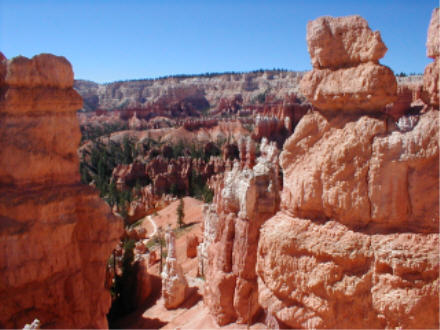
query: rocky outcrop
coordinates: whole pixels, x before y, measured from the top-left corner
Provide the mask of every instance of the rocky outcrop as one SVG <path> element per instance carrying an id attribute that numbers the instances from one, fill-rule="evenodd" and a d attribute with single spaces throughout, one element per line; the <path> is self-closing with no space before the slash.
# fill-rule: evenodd
<path id="1" fill-rule="evenodd" d="M 169 227 L 165 235 L 168 254 L 165 261 L 163 273 L 161 274 L 162 280 L 162 296 L 164 300 L 164 306 L 168 309 L 177 308 L 186 298 L 188 291 L 188 284 L 181 267 L 177 262 L 176 249 L 175 234 Z"/>
<path id="2" fill-rule="evenodd" d="M 223 325 L 235 320 L 239 323 L 245 323 L 255 315 L 260 309 L 257 299 L 258 295 L 257 280 L 255 270 L 257 244 L 261 225 L 278 210 L 279 202 L 279 188 L 278 171 L 275 165 L 278 157 L 277 150 L 274 144 L 268 144 L 264 138 L 261 147 L 262 156 L 255 161 L 255 151 L 252 140 L 249 139 L 238 144 L 242 156 L 240 162 L 235 161 L 232 170 L 225 173 L 224 178 L 219 177 L 216 181 L 214 204 L 204 209 L 204 233 L 203 242 L 199 247 L 199 260 L 201 260 L 201 269 L 206 278 L 204 296 L 204 300 L 218 324 Z"/>
<path id="3" fill-rule="evenodd" d="M 383 57 L 387 49 L 381 39 L 379 32 L 372 32 L 363 18 L 359 16 L 349 16 L 340 18 L 322 17 L 308 23 L 307 30 L 307 42 L 312 61 L 313 69 L 304 76 L 300 84 L 300 92 L 318 109 L 328 111 L 342 111 L 353 112 L 366 111 L 373 112 L 382 111 L 386 105 L 395 101 L 397 84 L 393 72 L 387 67 L 378 64 L 378 60 Z"/>
<path id="4" fill-rule="evenodd" d="M 428 29 L 426 46 L 427 50 L 426 53 L 428 57 L 435 59 L 440 57 L 440 19 L 439 8 L 435 8 L 432 13 L 430 24 Z"/>
<path id="5" fill-rule="evenodd" d="M 385 116 L 369 117 L 360 112 L 355 116 L 338 112 L 329 116 L 314 111 L 303 117 L 292 136 L 286 142 L 279 160 L 284 174 L 284 184 L 281 199 L 281 211 L 265 223 L 261 229 L 257 261 L 259 301 L 273 323 L 292 328 L 437 328 L 439 324 L 439 260 L 438 256 L 439 176 L 438 116 L 436 111 L 430 110 L 425 113 L 411 116 L 416 119 L 404 130 L 390 123 Z M 354 100 L 348 107 L 356 108 L 360 103 Z M 362 111 L 371 111 L 367 105 Z M 322 42 L 324 50 L 328 43 Z"/>
<path id="6" fill-rule="evenodd" d="M 360 16 L 334 17 L 324 16 L 309 22 L 307 26 L 307 38 L 308 50 L 310 54 L 313 67 L 318 69 L 329 68 L 340 68 L 350 66 L 356 66 L 361 63 L 371 62 L 378 63 L 378 60 L 384 56 L 387 50 L 378 31 L 372 32 L 366 20 Z"/>
<path id="7" fill-rule="evenodd" d="M 107 327 L 106 315 L 111 305 L 110 293 L 105 289 L 105 275 L 107 261 L 122 232 L 122 220 L 112 215 L 109 208 L 91 188 L 80 184 L 79 175 L 79 162 L 76 152 L 80 138 L 80 131 L 75 111 L 82 107 L 81 97 L 73 90 L 73 73 L 70 63 L 64 58 L 42 53 L 30 59 L 19 56 L 8 61 L 0 55 L 0 145 L 0 250 L 3 254 L 0 258 L 0 297 L 1 301 L 0 328 L 19 328 L 38 317 L 42 327 L 67 328 L 84 328 Z"/>
<path id="8" fill-rule="evenodd" d="M 426 103 L 435 107 L 438 108 L 439 106 L 440 70 L 440 19 L 439 8 L 435 8 L 433 12 L 428 30 L 427 43 L 426 42 L 427 50 L 427 56 L 433 58 L 434 62 L 429 64 L 425 69 L 424 76 L 424 93 L 423 98 Z"/>

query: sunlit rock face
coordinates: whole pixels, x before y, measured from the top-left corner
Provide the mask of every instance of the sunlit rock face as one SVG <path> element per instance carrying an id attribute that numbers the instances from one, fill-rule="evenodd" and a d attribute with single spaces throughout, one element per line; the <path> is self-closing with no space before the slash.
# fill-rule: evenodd
<path id="1" fill-rule="evenodd" d="M 238 323 L 247 323 L 261 308 L 258 303 L 258 293 L 257 278 L 255 270 L 257 247 L 261 225 L 279 209 L 278 151 L 274 143 L 268 143 L 264 138 L 260 147 L 262 156 L 255 160 L 255 146 L 252 139 L 239 141 L 240 161 L 234 161 L 233 168 L 226 171 L 224 177 L 218 178 L 214 185 L 214 204 L 204 209 L 204 241 L 199 245 L 200 272 L 204 273 L 206 279 L 205 283 L 204 300 L 209 309 L 211 314 L 220 326 L 234 321 Z"/>
<path id="2" fill-rule="evenodd" d="M 181 265 L 177 262 L 175 234 L 169 227 L 165 235 L 168 254 L 166 258 L 163 272 L 161 273 L 162 283 L 162 294 L 164 301 L 164 306 L 168 309 L 176 308 L 182 303 L 183 303 L 188 293 L 188 284 L 183 272 Z"/>
<path id="3" fill-rule="evenodd" d="M 438 109 L 439 108 L 440 68 L 440 19 L 439 8 L 437 8 L 433 11 L 428 31 L 426 47 L 427 45 L 427 56 L 433 58 L 434 62 L 427 65 L 424 72 L 424 101 L 429 104 Z"/>
<path id="4" fill-rule="evenodd" d="M 265 222 L 260 232 L 257 260 L 259 303 L 265 310 L 271 323 L 292 328 L 435 328 L 439 327 L 439 258 L 438 254 L 439 196 L 438 112 L 430 108 L 407 125 L 403 123 L 391 124 L 388 117 L 380 114 L 385 101 L 376 98 L 380 84 L 372 89 L 371 105 L 361 92 L 357 100 L 355 90 L 344 108 L 333 107 L 334 98 L 326 96 L 321 99 L 331 105 L 327 108 L 314 104 L 318 109 L 335 111 L 310 112 L 301 119 L 294 132 L 285 143 L 279 159 L 285 179 L 281 196 L 281 210 L 273 217 Z M 363 70 L 361 66 L 378 66 L 370 62 L 353 66 L 351 61 L 349 68 L 337 69 L 325 77 L 333 89 L 344 85 L 342 80 L 331 80 L 342 70 Z M 324 53 L 331 52 L 333 43 L 340 43 L 341 34 L 324 39 L 319 45 Z M 335 19 L 335 23 L 354 30 L 346 35 L 357 35 L 358 25 L 349 26 L 350 19 Z M 324 24 L 328 18 L 309 23 L 309 27 Z M 314 103 L 313 93 L 309 92 L 309 102 Z M 314 69 L 320 76 L 325 69 Z M 360 52 L 364 49 L 355 42 Z M 375 112 L 375 117 L 366 115 Z M 354 80 L 346 80 L 347 85 Z"/>
<path id="5" fill-rule="evenodd" d="M 357 112 L 362 111 L 375 112 L 383 110 L 386 104 L 394 102 L 396 98 L 397 83 L 393 73 L 389 68 L 379 64 L 378 60 L 384 56 L 387 50 L 380 37 L 380 33 L 371 31 L 366 20 L 359 16 L 336 17 L 321 17 L 307 24 L 307 41 L 313 67 L 312 71 L 308 72 L 300 82 L 300 92 L 317 108 L 324 111 L 336 111 Z"/>
<path id="6" fill-rule="evenodd" d="M 106 315 L 111 303 L 110 293 L 104 288 L 107 261 L 122 232 L 122 220 L 111 215 L 110 209 L 91 188 L 81 185 L 79 181 L 79 162 L 76 152 L 80 139 L 79 126 L 75 112 L 82 107 L 82 99 L 73 89 L 73 72 L 70 64 L 65 58 L 43 53 L 30 59 L 19 57 L 7 60 L 0 52 L 0 254 L 0 300 L 0 328 L 20 328 L 38 318 L 42 327 L 69 328 L 84 328 L 107 327 Z"/>

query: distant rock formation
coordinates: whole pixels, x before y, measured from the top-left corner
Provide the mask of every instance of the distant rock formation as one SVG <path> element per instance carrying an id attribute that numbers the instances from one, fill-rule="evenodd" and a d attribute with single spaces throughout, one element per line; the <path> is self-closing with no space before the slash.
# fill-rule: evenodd
<path id="1" fill-rule="evenodd" d="M 262 156 L 255 160 L 255 153 L 254 142 L 249 138 L 238 143 L 241 156 L 240 162 L 235 161 L 232 169 L 224 174 L 224 178 L 220 176 L 214 180 L 215 189 L 214 203 L 204 208 L 204 231 L 203 242 L 199 246 L 199 271 L 206 276 L 204 300 L 219 325 L 223 325 L 236 320 L 240 323 L 245 323 L 259 311 L 257 279 L 255 271 L 256 253 L 259 236 L 259 230 L 262 224 L 278 210 L 279 204 L 279 184 L 277 163 L 278 155 L 276 146 L 264 139 L 261 145 Z"/>
<path id="2" fill-rule="evenodd" d="M 281 199 L 281 210 L 264 224 L 260 233 L 257 262 L 259 302 L 266 312 L 269 323 L 292 328 L 439 328 L 439 237 L 438 233 L 439 217 L 439 131 L 438 112 L 430 109 L 402 129 L 389 123 L 385 115 L 372 117 L 365 115 L 371 112 L 380 113 L 395 93 L 395 84 L 387 78 L 390 87 L 382 86 L 381 76 L 365 75 L 364 69 L 372 73 L 382 71 L 377 64 L 367 63 L 349 68 L 337 69 L 331 74 L 318 73 L 325 76 L 324 85 L 316 84 L 308 94 L 309 101 L 324 112 L 310 112 L 302 118 L 291 137 L 285 143 L 279 160 L 284 174 L 284 183 Z M 307 40 L 314 64 L 328 65 L 314 55 L 312 48 L 321 49 L 320 54 L 332 53 L 334 44 L 346 44 L 338 38 L 347 39 L 359 55 L 346 54 L 348 66 L 362 58 L 375 62 L 384 54 L 377 35 L 365 30 L 366 22 L 358 17 L 342 18 L 321 18 L 309 23 Z M 350 97 L 338 97 L 338 93 L 326 93 L 332 85 L 350 92 Z M 341 33 L 315 39 L 315 36 L 328 30 L 328 25 Z M 350 70 L 351 76 L 344 80 L 338 78 L 340 70 Z M 312 72 L 300 85 L 304 90 L 314 78 Z M 357 81 L 361 81 L 372 97 L 368 97 Z M 335 110 L 330 116 L 327 110 Z M 341 98 L 346 104 L 339 104 Z"/>
<path id="3" fill-rule="evenodd" d="M 75 88 L 84 99 L 84 111 L 94 111 L 100 109 L 112 110 L 131 109 L 144 110 L 138 112 L 139 118 L 147 119 L 152 115 L 168 115 L 173 114 L 173 116 L 200 115 L 207 107 L 219 112 L 234 113 L 238 110 L 242 103 L 249 104 L 256 96 L 271 88 L 279 99 L 285 95 L 298 92 L 298 85 L 304 72 L 276 71 L 269 70 L 260 72 L 221 74 L 210 76 L 205 76 L 172 77 L 153 80 L 141 80 L 100 84 L 88 81 L 80 80 L 75 80 Z"/>
<path id="4" fill-rule="evenodd" d="M 164 304 L 167 309 L 177 308 L 185 299 L 188 292 L 188 284 L 182 270 L 181 266 L 177 263 L 176 249 L 175 234 L 169 227 L 165 235 L 167 250 L 167 255 L 164 266 L 164 269 L 161 275 L 162 277 L 162 296 L 164 300 Z"/>
<path id="5" fill-rule="evenodd" d="M 325 16 L 309 22 L 307 26 L 307 43 L 313 66 L 313 70 L 305 75 L 300 84 L 300 91 L 316 108 L 327 111 L 370 112 L 382 111 L 386 105 L 395 101 L 397 85 L 393 72 L 387 67 L 378 64 L 378 60 L 383 57 L 387 50 L 381 39 L 379 32 L 372 32 L 366 20 L 359 16 L 351 16 L 336 18 Z"/>
<path id="6" fill-rule="evenodd" d="M 122 220 L 112 215 L 110 209 L 90 187 L 81 185 L 79 177 L 79 160 L 76 152 L 80 139 L 80 134 L 76 111 L 82 107 L 81 97 L 73 89 L 73 72 L 70 64 L 65 58 L 47 54 L 41 54 L 30 59 L 17 57 L 7 61 L 0 52 L 0 223 L 0 251 L 4 254 L 0 258 L 0 297 L 1 301 L 0 328 L 19 328 L 37 318 L 41 323 L 41 327 L 66 328 L 104 328 L 108 326 L 106 316 L 111 304 L 110 292 L 105 289 L 107 261 L 122 234 Z"/>

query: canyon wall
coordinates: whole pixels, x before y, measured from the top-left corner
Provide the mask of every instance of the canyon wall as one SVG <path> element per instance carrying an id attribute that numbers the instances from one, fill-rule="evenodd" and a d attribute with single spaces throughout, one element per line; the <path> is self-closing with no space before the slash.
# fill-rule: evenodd
<path id="1" fill-rule="evenodd" d="M 104 287 L 107 261 L 122 232 L 122 220 L 112 215 L 109 208 L 91 188 L 80 184 L 77 150 L 80 139 L 80 132 L 76 111 L 82 107 L 81 97 L 73 89 L 73 72 L 70 64 L 65 58 L 47 54 L 41 54 L 30 59 L 19 57 L 8 60 L 0 53 L 0 265 L 0 328 L 20 328 L 38 318 L 42 327 L 67 328 L 98 328 L 107 327 L 106 315 L 111 305 L 110 293 Z"/>
<path id="2" fill-rule="evenodd" d="M 199 76 L 179 78 L 166 78 L 154 80 L 143 80 L 97 84 L 93 82 L 80 80 L 75 81 L 75 88 L 84 99 L 84 110 L 89 111 L 100 109 L 116 109 L 138 107 L 154 104 L 161 104 L 168 105 L 183 100 L 200 107 L 208 105 L 212 107 L 219 105 L 221 100 L 235 99 L 236 95 L 241 95 L 242 101 L 247 104 L 259 94 L 264 93 L 268 90 L 281 98 L 285 95 L 297 92 L 299 83 L 303 75 L 303 72 L 279 71 L 264 71 L 239 74 L 221 74 L 210 77 Z"/>
<path id="3" fill-rule="evenodd" d="M 365 20 L 358 16 L 338 18 L 324 17 L 308 23 L 307 40 L 314 69 L 303 78 L 300 88 L 316 108 L 301 119 L 293 134 L 285 143 L 280 158 L 280 163 L 284 173 L 284 185 L 281 197 L 281 210 L 264 224 L 260 233 L 257 262 L 259 302 L 274 325 L 295 328 L 439 328 L 439 234 L 439 154 L 438 145 L 439 133 L 438 110 L 432 106 L 400 118 L 409 125 L 404 125 L 383 114 L 386 104 L 395 101 L 397 93 L 396 83 L 388 68 L 377 63 L 386 51 L 378 32 L 372 32 Z"/>

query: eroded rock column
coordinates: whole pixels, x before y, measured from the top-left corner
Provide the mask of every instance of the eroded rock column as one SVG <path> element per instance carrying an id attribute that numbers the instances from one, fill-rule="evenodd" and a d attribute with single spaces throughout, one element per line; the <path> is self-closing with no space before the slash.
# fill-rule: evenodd
<path id="1" fill-rule="evenodd" d="M 204 300 L 219 326 L 235 321 L 239 323 L 246 323 L 254 317 L 261 309 L 258 300 L 257 274 L 255 270 L 257 246 L 259 238 L 261 225 L 278 210 L 279 204 L 278 172 L 275 165 L 278 160 L 278 150 L 273 143 L 269 144 L 264 137 L 261 146 L 262 157 L 257 158 L 255 165 L 255 147 L 251 141 L 247 143 L 247 166 L 242 167 L 246 162 L 242 159 L 241 164 L 236 160 L 231 171 L 226 172 L 224 177 L 217 182 L 214 199 L 215 203 L 204 209 L 204 240 L 199 249 L 199 258 L 202 262 L 205 276 Z M 242 142 L 241 154 L 245 155 L 246 144 Z"/>
<path id="2" fill-rule="evenodd" d="M 82 105 L 81 97 L 73 90 L 73 72 L 70 64 L 65 58 L 43 53 L 30 59 L 19 56 L 8 61 L 0 52 L 0 254 L 0 328 L 20 328 L 38 318 L 42 327 L 69 328 L 86 328 L 107 327 L 106 315 L 111 305 L 110 293 L 105 288 L 105 274 L 107 261 L 122 232 L 122 220 L 112 215 L 110 209 L 91 188 L 80 184 L 77 150 L 80 139 L 80 133 L 76 112 Z"/>
<path id="3" fill-rule="evenodd" d="M 162 279 L 162 295 L 164 300 L 164 304 L 167 309 L 177 308 L 185 299 L 188 291 L 188 284 L 181 267 L 177 261 L 175 235 L 171 228 L 168 228 L 165 236 L 167 248 L 167 256 L 165 262 L 164 269 L 161 275 Z"/>
<path id="4" fill-rule="evenodd" d="M 438 252 L 439 198 L 438 112 L 431 108 L 420 116 L 415 125 L 403 131 L 393 125 L 381 111 L 394 98 L 396 82 L 387 69 L 376 62 L 385 52 L 379 33 L 372 33 L 364 19 L 357 17 L 320 18 L 308 24 L 307 39 L 314 70 L 306 75 L 301 83 L 301 88 L 318 111 L 310 112 L 302 118 L 291 137 L 285 143 L 280 158 L 280 163 L 284 173 L 284 184 L 281 199 L 281 210 L 264 224 L 260 233 L 257 262 L 259 301 L 271 319 L 275 318 L 278 324 L 292 328 L 437 328 L 439 324 L 439 256 Z M 333 70 L 321 69 L 330 66 Z M 374 117 L 365 114 L 375 113 Z"/>

